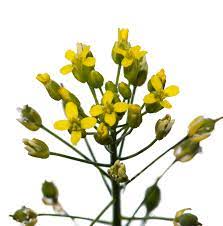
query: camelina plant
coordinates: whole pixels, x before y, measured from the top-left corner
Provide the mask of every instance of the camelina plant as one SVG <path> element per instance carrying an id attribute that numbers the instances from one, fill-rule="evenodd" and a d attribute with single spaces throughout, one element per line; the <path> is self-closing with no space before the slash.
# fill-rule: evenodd
<path id="1" fill-rule="evenodd" d="M 132 46 L 128 40 L 128 29 L 118 29 L 118 38 L 112 49 L 112 58 L 117 67 L 117 73 L 115 81 L 109 81 L 105 82 L 103 76 L 95 69 L 96 60 L 88 45 L 77 43 L 77 51 L 67 50 L 65 56 L 69 63 L 60 69 L 61 75 L 72 74 L 76 81 L 88 86 L 94 100 L 93 105 L 88 109 L 83 109 L 77 96 L 64 86 L 57 83 L 47 73 L 39 74 L 35 77 L 45 88 L 51 98 L 56 101 L 61 101 L 65 114 L 64 118 L 54 123 L 54 129 L 70 134 L 70 141 L 63 139 L 55 132 L 45 126 L 38 112 L 31 107 L 27 105 L 20 109 L 21 117 L 18 121 L 30 131 L 44 130 L 75 152 L 79 157 L 70 156 L 50 151 L 47 144 L 43 141 L 36 138 L 22 140 L 30 156 L 45 159 L 54 156 L 69 159 L 91 165 L 97 169 L 111 197 L 104 209 L 93 219 L 86 216 L 79 216 L 69 215 L 59 202 L 57 188 L 53 182 L 45 181 L 42 186 L 43 200 L 44 204 L 52 206 L 55 212 L 54 214 L 40 213 L 24 206 L 11 215 L 14 220 L 26 226 L 34 226 L 40 217 L 44 216 L 69 218 L 74 221 L 78 219 L 89 221 L 90 226 L 97 224 L 119 226 L 123 225 L 127 226 L 134 222 L 140 222 L 141 225 L 145 225 L 147 221 L 152 220 L 170 221 L 175 226 L 197 226 L 202 225 L 199 221 L 197 216 L 191 213 L 191 210 L 187 208 L 176 211 L 175 216 L 164 217 L 151 215 L 152 211 L 159 205 L 161 197 L 161 191 L 158 184 L 167 171 L 177 162 L 186 162 L 192 160 L 196 154 L 200 152 L 200 143 L 211 135 L 216 123 L 223 117 L 212 119 L 201 116 L 196 117 L 189 125 L 187 134 L 179 141 L 163 152 L 133 176 L 127 177 L 125 162 L 145 152 L 157 142 L 165 138 L 172 128 L 174 121 L 169 114 L 157 121 L 155 126 L 155 139 L 139 151 L 123 155 L 124 144 L 127 136 L 131 136 L 132 131 L 138 129 L 147 115 L 156 113 L 165 108 L 169 109 L 173 106 L 168 100 L 179 93 L 179 88 L 175 85 L 166 85 L 166 75 L 163 68 L 147 80 L 148 68 L 146 57 L 147 52 L 141 49 L 140 45 Z M 145 196 L 131 216 L 125 216 L 121 208 L 121 196 L 122 190 L 127 189 L 129 184 L 155 164 L 166 154 L 173 150 L 175 159 L 145 192 Z M 110 162 L 98 162 L 95 155 L 96 145 L 102 145 L 110 157 Z M 140 103 L 135 103 L 136 90 L 140 88 L 147 81 L 147 89 L 144 96 Z M 89 151 L 90 158 L 77 148 L 80 140 L 84 140 Z M 112 219 L 103 219 L 103 213 L 112 207 Z M 137 213 L 143 205 L 146 209 L 146 214 L 142 217 L 137 216 Z M 93 136 L 95 141 L 94 147 L 88 141 L 88 136 Z M 121 78 L 122 73 L 124 82 Z"/>

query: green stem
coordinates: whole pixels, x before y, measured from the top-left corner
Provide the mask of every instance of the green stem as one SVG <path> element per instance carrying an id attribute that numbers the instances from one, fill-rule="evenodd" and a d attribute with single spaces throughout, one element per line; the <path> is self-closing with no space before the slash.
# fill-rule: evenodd
<path id="1" fill-rule="evenodd" d="M 121 200 L 120 195 L 121 197 L 120 190 L 121 190 L 120 187 L 119 183 L 115 182 L 117 181 L 112 180 L 112 195 L 114 200 L 113 207 L 113 226 L 121 226 Z M 112 150 L 111 159 L 111 164 L 113 165 L 117 159 L 117 149 L 116 142 L 114 142 L 111 144 L 111 152 Z M 116 133 L 115 131 L 111 133 L 113 140 L 114 141 L 116 141 Z"/>
<path id="2" fill-rule="evenodd" d="M 159 220 L 170 221 L 174 221 L 174 218 L 161 217 L 155 216 L 151 216 L 149 217 L 132 217 L 134 218 L 130 217 L 122 217 L 122 219 L 127 220 Z"/>
<path id="3" fill-rule="evenodd" d="M 174 148 L 183 141 L 187 139 L 187 136 L 185 137 L 178 142 L 174 145 L 168 149 L 159 156 L 154 160 L 150 163 L 138 173 L 134 176 L 127 182 L 126 183 L 124 187 L 125 187 L 130 183 L 133 181 L 144 172 L 150 167 L 157 161 L 162 157 L 168 153 L 168 152 Z"/>
<path id="4" fill-rule="evenodd" d="M 85 142 L 87 147 L 89 151 L 91 156 L 93 157 L 91 158 L 95 161 L 93 162 L 97 162 L 97 160 L 91 147 L 87 139 L 88 138 L 85 138 Z M 111 189 L 107 181 L 102 173 L 100 171 L 102 179 L 109 193 L 111 194 Z"/>
<path id="5" fill-rule="evenodd" d="M 116 79 L 116 83 L 115 81 L 116 86 L 118 86 L 118 84 L 120 76 L 121 68 L 121 64 L 119 64 L 118 67 Z"/>
<path id="6" fill-rule="evenodd" d="M 129 131 L 130 132 L 124 133 L 123 133 L 121 137 L 114 141 L 113 139 L 113 143 L 117 144 L 117 147 L 121 141 L 127 136 L 130 134 L 132 134 L 130 133 L 134 130 L 133 129 L 132 127 Z"/>
<path id="7" fill-rule="evenodd" d="M 96 166 L 106 167 L 110 167 L 112 165 L 108 164 L 100 163 L 86 160 L 77 158 L 75 157 L 70 156 L 59 153 L 54 152 L 50 152 L 50 155 L 55 156 L 56 156 L 69 159 L 81 162 L 88 164 L 90 164 Z"/>
<path id="8" fill-rule="evenodd" d="M 134 86 L 133 89 L 132 97 L 130 103 L 132 104 L 134 100 L 135 95 L 137 87 L 138 86 Z"/>
<path id="9" fill-rule="evenodd" d="M 154 139 L 151 143 L 139 151 L 131 155 L 120 158 L 120 160 L 125 160 L 130 159 L 134 157 L 139 155 L 148 149 L 152 146 L 157 142 L 157 139 Z"/>
<path id="10" fill-rule="evenodd" d="M 94 219 L 85 217 L 75 216 L 69 215 L 53 214 L 49 214 L 41 213 L 37 215 L 38 217 L 45 216 L 58 217 L 69 218 L 74 219 L 78 219 L 90 221 L 94 221 Z M 100 220 L 99 220 L 96 222 L 103 224 L 111 225 L 112 223 L 108 221 Z"/>
<path id="11" fill-rule="evenodd" d="M 95 89 L 89 86 L 91 92 L 96 104 L 99 104 L 96 94 L 95 90 L 93 90 Z"/>
<path id="12" fill-rule="evenodd" d="M 102 96 L 102 98 L 104 94 L 102 88 L 100 87 L 99 89 Z"/>
<path id="13" fill-rule="evenodd" d="M 112 199 L 112 201 L 108 203 L 108 204 L 98 215 L 92 222 L 90 225 L 91 226 L 93 226 L 97 221 L 98 223 L 98 221 L 100 218 L 106 211 L 113 203 L 114 202 Z"/>
<path id="14" fill-rule="evenodd" d="M 216 119 L 213 121 L 217 122 L 222 119 L 223 119 L 223 117 L 220 117 Z"/>

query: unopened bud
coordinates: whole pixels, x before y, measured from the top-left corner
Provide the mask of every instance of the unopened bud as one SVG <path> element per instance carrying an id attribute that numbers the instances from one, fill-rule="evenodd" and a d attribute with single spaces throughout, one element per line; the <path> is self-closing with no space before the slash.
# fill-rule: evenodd
<path id="1" fill-rule="evenodd" d="M 17 119 L 21 124 L 27 128 L 32 131 L 36 131 L 37 130 L 41 127 L 42 123 L 42 120 L 40 116 L 37 111 L 27 105 L 26 105 L 22 108 L 18 108 L 19 113 L 20 111 L 21 117 L 22 118 Z"/>
<path id="2" fill-rule="evenodd" d="M 157 140 L 162 140 L 170 131 L 174 123 L 174 120 L 171 120 L 171 116 L 167 114 L 164 118 L 158 120 L 155 127 L 156 137 Z"/>
<path id="3" fill-rule="evenodd" d="M 37 222 L 37 214 L 31 209 L 24 206 L 25 207 L 23 207 L 15 212 L 12 216 L 13 219 L 18 222 L 23 224 L 25 226 L 34 226 Z"/>
<path id="4" fill-rule="evenodd" d="M 132 128 L 136 128 L 141 124 L 142 120 L 141 107 L 139 105 L 135 104 L 130 104 L 128 108 L 128 112 L 127 121 L 128 125 Z"/>
<path id="5" fill-rule="evenodd" d="M 166 75 L 164 69 L 162 69 L 154 75 L 152 76 L 158 76 L 163 86 L 163 88 L 165 87 L 166 79 Z M 152 86 L 151 79 L 147 82 L 149 83 L 147 85 L 148 91 L 152 92 L 155 91 L 154 87 Z"/>
<path id="6" fill-rule="evenodd" d="M 95 88 L 101 88 L 104 82 L 104 78 L 103 77 L 98 71 L 92 70 L 89 75 L 88 78 L 88 83 L 90 87 Z"/>
<path id="7" fill-rule="evenodd" d="M 94 137 L 95 139 L 99 144 L 106 145 L 110 144 L 112 141 L 112 139 L 110 135 L 109 134 L 109 130 L 107 126 L 106 127 L 105 123 L 102 122 L 102 124 L 101 122 L 97 129 L 97 133 L 94 134 Z"/>
<path id="8" fill-rule="evenodd" d="M 116 160 L 116 162 L 108 169 L 108 173 L 111 178 L 115 181 L 119 183 L 122 183 L 128 181 L 128 176 L 126 174 L 126 169 L 125 165 L 118 160 Z"/>
<path id="9" fill-rule="evenodd" d="M 112 93 L 117 93 L 118 91 L 116 85 L 111 81 L 109 81 L 105 83 L 105 88 L 107 92 L 108 90 L 114 92 Z"/>
<path id="10" fill-rule="evenodd" d="M 122 82 L 120 84 L 119 82 L 118 88 L 119 92 L 122 96 L 124 99 L 129 99 L 131 96 L 131 89 L 130 88 L 126 83 Z"/>
<path id="11" fill-rule="evenodd" d="M 64 87 L 60 87 L 58 91 L 61 96 L 62 100 L 66 103 L 68 102 L 72 102 L 76 104 L 79 108 L 80 104 L 80 102 L 78 98 L 72 93 Z"/>
<path id="12" fill-rule="evenodd" d="M 47 205 L 53 205 L 57 204 L 58 200 L 58 196 L 59 194 L 58 190 L 54 183 L 52 182 L 45 181 L 42 185 L 43 202 Z"/>
<path id="13" fill-rule="evenodd" d="M 49 149 L 47 145 L 42 141 L 35 138 L 31 139 L 33 140 L 25 139 L 23 139 L 23 143 L 26 145 L 25 148 L 28 152 L 29 155 L 35 157 L 45 159 L 49 157 Z"/>

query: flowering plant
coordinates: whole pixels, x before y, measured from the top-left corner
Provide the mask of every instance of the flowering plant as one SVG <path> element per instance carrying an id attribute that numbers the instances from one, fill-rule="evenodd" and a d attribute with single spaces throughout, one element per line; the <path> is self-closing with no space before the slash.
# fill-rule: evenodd
<path id="1" fill-rule="evenodd" d="M 141 221 L 144 226 L 148 220 L 156 220 L 171 221 L 174 226 L 197 226 L 201 225 L 196 215 L 187 212 L 188 208 L 177 211 L 176 215 L 171 217 L 155 216 L 151 215 L 152 211 L 159 206 L 161 198 L 161 191 L 158 184 L 168 170 L 178 162 L 186 162 L 193 159 L 201 150 L 201 142 L 210 136 L 216 124 L 222 117 L 215 119 L 205 118 L 201 116 L 194 119 L 189 125 L 188 133 L 184 137 L 169 148 L 134 175 L 128 175 L 125 164 L 127 160 L 134 158 L 146 151 L 157 142 L 164 139 L 170 132 L 174 122 L 169 114 L 158 120 L 154 127 L 155 132 L 154 139 L 147 145 L 136 152 L 123 155 L 124 144 L 127 136 L 130 136 L 133 131 L 138 129 L 147 115 L 156 113 L 165 108 L 169 109 L 173 107 L 167 98 L 178 95 L 180 89 L 175 85 L 166 86 L 166 74 L 163 68 L 148 79 L 148 66 L 146 58 L 147 52 L 141 49 L 140 45 L 132 46 L 128 39 L 128 29 L 118 29 L 118 39 L 114 44 L 111 55 L 114 62 L 118 66 L 116 78 L 112 81 L 105 82 L 100 72 L 96 70 L 96 60 L 89 46 L 81 43 L 77 43 L 77 51 L 67 50 L 65 56 L 70 63 L 59 69 L 62 75 L 70 74 L 74 76 L 75 80 L 88 86 L 95 103 L 87 110 L 83 109 L 80 101 L 76 95 L 63 86 L 54 81 L 48 73 L 39 74 L 35 77 L 45 88 L 51 98 L 56 101 L 61 101 L 65 114 L 66 119 L 55 121 L 54 129 L 67 132 L 70 138 L 69 142 L 63 139 L 55 132 L 45 126 L 39 113 L 31 107 L 27 105 L 20 109 L 21 117 L 18 121 L 30 131 L 44 130 L 74 151 L 79 157 L 67 155 L 51 151 L 47 144 L 43 141 L 35 138 L 31 139 L 22 139 L 29 156 L 44 159 L 55 156 L 81 162 L 85 164 L 89 164 L 97 169 L 111 197 L 104 209 L 94 218 L 76 216 L 68 214 L 59 201 L 59 191 L 53 182 L 45 181 L 42 186 L 43 204 L 51 205 L 56 214 L 39 213 L 27 207 L 23 207 L 11 215 L 13 219 L 27 226 L 34 226 L 40 216 L 55 216 L 71 218 L 74 222 L 78 219 L 89 221 L 91 226 L 97 223 L 116 226 L 129 225 L 134 221 Z M 159 177 L 146 189 L 145 196 L 131 216 L 125 216 L 121 208 L 121 192 L 131 183 L 171 150 L 174 150 L 175 159 Z M 103 146 L 110 157 L 110 162 L 98 162 L 95 153 L 88 141 L 88 136 L 93 136 L 96 143 Z M 136 90 L 147 82 L 147 88 L 144 97 L 140 103 L 135 103 Z M 83 139 L 89 151 L 90 157 L 78 149 L 78 143 Z M 113 217 L 109 220 L 101 219 L 103 213 L 113 206 Z M 136 215 L 143 205 L 146 209 L 146 214 L 142 218 Z M 125 80 L 121 81 L 122 72 Z"/>

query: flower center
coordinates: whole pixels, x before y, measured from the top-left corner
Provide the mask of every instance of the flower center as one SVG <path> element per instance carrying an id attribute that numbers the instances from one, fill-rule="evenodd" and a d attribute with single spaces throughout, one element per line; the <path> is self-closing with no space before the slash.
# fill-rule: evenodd
<path id="1" fill-rule="evenodd" d="M 110 114 L 114 111 L 114 108 L 112 104 L 107 104 L 109 103 L 105 104 L 104 108 L 104 112 Z"/>

